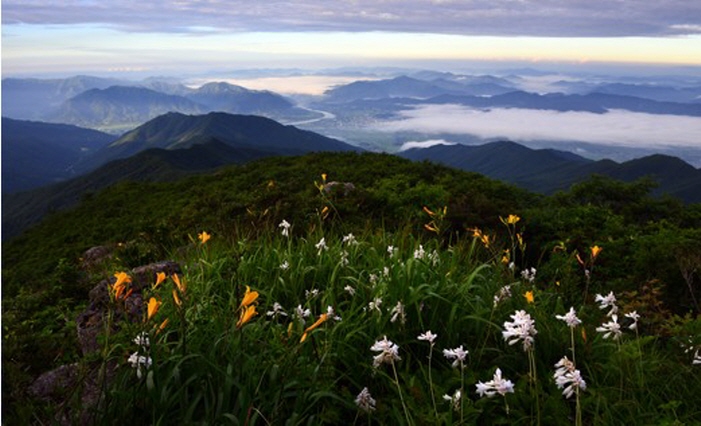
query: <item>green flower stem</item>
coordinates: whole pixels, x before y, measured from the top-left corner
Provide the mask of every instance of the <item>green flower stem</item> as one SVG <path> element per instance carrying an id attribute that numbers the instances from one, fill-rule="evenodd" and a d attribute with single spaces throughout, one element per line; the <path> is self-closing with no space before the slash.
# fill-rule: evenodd
<path id="1" fill-rule="evenodd" d="M 437 406 L 435 397 L 435 393 L 433 388 L 432 373 L 431 368 L 432 370 L 432 354 L 434 345 L 435 344 L 431 343 L 428 361 L 428 365 L 429 371 L 428 370 L 429 380 L 430 389 L 434 411 L 437 420 L 438 419 Z"/>
<path id="2" fill-rule="evenodd" d="M 398 391 L 405 416 L 405 417 L 407 421 L 407 425 L 411 425 L 412 423 L 410 419 L 408 411 L 402 394 L 400 385 L 399 384 L 398 376 L 395 365 L 394 361 L 391 362 L 391 363 L 395 381 Z"/>

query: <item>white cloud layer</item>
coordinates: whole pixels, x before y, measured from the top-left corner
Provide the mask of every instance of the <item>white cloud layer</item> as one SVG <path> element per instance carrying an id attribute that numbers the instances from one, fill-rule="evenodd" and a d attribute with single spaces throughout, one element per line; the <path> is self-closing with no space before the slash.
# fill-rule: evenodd
<path id="1" fill-rule="evenodd" d="M 431 134 L 439 134 L 443 133 L 472 135 L 486 139 L 502 138 L 517 141 L 576 141 L 621 146 L 654 148 L 671 146 L 701 148 L 701 118 L 684 116 L 646 114 L 621 110 L 613 110 L 603 114 L 584 112 L 562 112 L 546 110 L 516 109 L 497 108 L 489 110 L 477 110 L 458 105 L 423 105 L 415 109 L 402 111 L 402 119 L 380 123 L 377 128 L 384 131 L 415 131 Z"/>
<path id="2" fill-rule="evenodd" d="M 701 33 L 697 18 L 701 16 L 701 2 L 686 0 L 659 0 L 651 1 L 629 0 L 522 0 L 421 0 L 391 1 L 362 0 L 346 1 L 293 0 L 283 1 L 213 0 L 115 0 L 106 2 L 78 0 L 2 0 L 2 24 L 100 24 L 138 32 L 181 32 L 198 34 L 216 32 L 342 31 L 347 32 L 378 31 L 510 36 L 514 35 L 584 37 L 631 36 L 662 36 Z"/>
<path id="3" fill-rule="evenodd" d="M 452 143 L 447 141 L 443 139 L 430 139 L 432 140 L 418 141 L 410 141 L 402 144 L 399 150 L 400 152 L 415 148 L 427 148 L 438 145 L 456 145 L 456 143 Z"/>

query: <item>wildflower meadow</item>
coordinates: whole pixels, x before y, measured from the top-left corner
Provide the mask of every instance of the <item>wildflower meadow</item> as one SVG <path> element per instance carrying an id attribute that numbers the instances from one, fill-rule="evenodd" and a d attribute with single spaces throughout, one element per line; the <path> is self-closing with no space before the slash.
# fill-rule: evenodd
<path id="1" fill-rule="evenodd" d="M 160 255 L 179 264 L 178 272 L 155 272 L 139 287 L 122 257 L 111 260 L 103 270 L 109 299 L 98 351 L 82 362 L 100 367 L 93 379 L 102 381 L 103 393 L 86 415 L 94 424 L 311 425 L 323 424 L 442 425 L 475 424 L 579 425 L 610 424 L 699 424 L 701 420 L 701 320 L 696 316 L 665 313 L 661 297 L 642 286 L 623 288 L 609 268 L 625 248 L 615 239 L 559 240 L 546 247 L 528 228 L 537 222 L 522 212 L 500 211 L 478 223 L 465 219 L 456 233 L 451 203 L 411 205 L 412 213 L 400 227 L 361 221 L 344 210 L 343 199 L 326 193 L 329 177 L 318 174 L 306 183 L 312 190 L 306 216 L 259 220 L 262 213 L 228 234 L 218 227 L 191 229 L 188 242 L 167 248 Z M 127 320 L 135 293 L 144 301 L 137 318 Z M 80 406 L 78 391 L 63 404 Z M 554 211 L 538 213 L 540 220 Z"/>
<path id="2" fill-rule="evenodd" d="M 536 268 L 525 268 L 492 256 L 480 236 L 471 236 L 444 248 L 409 234 L 326 235 L 321 227 L 303 234 L 283 220 L 278 232 L 260 240 L 230 243 L 208 234 L 189 250 L 182 274 L 154 281 L 144 319 L 120 331 L 108 353 L 121 367 L 101 409 L 100 418 L 161 424 L 186 423 L 231 424 L 618 424 L 629 421 L 656 423 L 665 418 L 672 424 L 680 412 L 689 419 L 701 414 L 694 393 L 699 387 L 699 350 L 691 354 L 663 352 L 655 337 L 637 332 L 645 317 L 635 311 L 624 312 L 613 293 L 595 295 L 594 302 L 569 307 L 561 289 L 564 283 L 540 282 Z M 119 293 L 121 272 L 115 275 L 113 310 L 122 309 Z M 590 257 L 606 248 L 592 247 Z"/>

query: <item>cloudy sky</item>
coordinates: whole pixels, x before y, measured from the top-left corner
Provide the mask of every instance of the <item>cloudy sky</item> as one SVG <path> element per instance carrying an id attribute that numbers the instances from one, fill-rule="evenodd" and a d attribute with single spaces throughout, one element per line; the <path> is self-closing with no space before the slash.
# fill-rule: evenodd
<path id="1" fill-rule="evenodd" d="M 60 2 L 44 0 L 2 0 L 2 75 L 24 75 L 123 72 L 159 74 L 204 72 L 208 69 L 266 67 L 304 67 L 386 65 L 424 61 L 469 61 L 597 63 L 601 62 L 691 65 L 701 65 L 701 2 L 686 0 L 294 0 L 287 1 L 195 0 L 64 0 Z"/>

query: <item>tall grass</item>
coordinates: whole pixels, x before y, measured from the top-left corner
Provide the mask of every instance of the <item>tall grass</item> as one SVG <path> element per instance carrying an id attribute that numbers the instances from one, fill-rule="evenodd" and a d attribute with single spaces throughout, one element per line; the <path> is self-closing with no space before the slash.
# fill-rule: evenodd
<path id="1" fill-rule="evenodd" d="M 169 280 L 151 293 L 164 303 L 152 320 L 125 329 L 105 344 L 120 345 L 106 352 L 120 365 L 117 377 L 96 413 L 101 423 L 128 422 L 159 424 L 346 424 L 352 418 L 356 424 L 573 424 L 580 409 L 584 424 L 613 424 L 645 422 L 691 422 L 701 414 L 697 396 L 701 386 L 701 373 L 655 337 L 625 331 L 618 343 L 604 338 L 594 330 L 607 318 L 595 305 L 578 307 L 583 324 L 574 332 L 554 317 L 567 312 L 556 284 L 522 279 L 476 238 L 469 237 L 445 247 L 436 239 L 420 239 L 408 233 L 367 232 L 353 237 L 336 232 L 325 233 L 321 225 L 306 233 L 296 232 L 284 237 L 278 228 L 260 238 L 235 240 L 216 235 L 205 244 L 197 243 L 180 253 L 187 290 L 179 307 L 171 296 L 174 286 Z M 576 362 L 588 386 L 573 399 L 566 399 L 553 380 L 554 364 L 563 356 L 576 350 Z M 537 334 L 530 353 L 502 339 L 503 324 L 516 310 L 526 310 L 536 322 Z M 514 383 L 514 392 L 495 398 L 479 398 L 474 385 L 490 378 L 497 367 Z M 149 334 L 152 363 L 140 378 L 125 360 L 138 347 L 130 340 L 143 330 Z M 393 366 L 373 366 L 372 344 L 386 337 L 399 347 Z M 235 326 L 246 285 L 258 292 L 257 315 L 240 327 Z M 441 351 L 463 345 L 469 352 L 462 369 L 452 367 Z M 355 404 L 356 397 L 366 386 L 377 403 L 364 409 Z M 416 337 L 429 330 L 438 335 L 434 350 Z M 512 295 L 495 302 L 495 296 L 508 284 Z M 462 388 L 461 404 L 454 406 L 448 398 Z M 157 327 L 166 319 L 170 322 L 161 330 Z M 523 296 L 532 291 L 532 302 Z M 277 302 L 283 310 L 272 309 Z"/>

